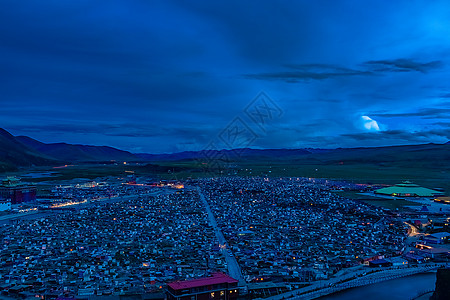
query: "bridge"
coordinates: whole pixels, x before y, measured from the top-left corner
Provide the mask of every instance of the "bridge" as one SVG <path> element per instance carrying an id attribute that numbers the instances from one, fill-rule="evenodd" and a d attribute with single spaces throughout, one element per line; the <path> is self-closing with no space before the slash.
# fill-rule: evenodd
<path id="1" fill-rule="evenodd" d="M 361 271 L 345 276 L 317 282 L 307 287 L 284 293 L 267 298 L 265 299 L 278 300 L 289 298 L 295 300 L 309 300 L 314 299 L 350 288 L 358 287 L 378 283 L 384 281 L 408 276 L 435 270 L 441 267 L 446 267 L 445 263 L 441 264 L 430 264 L 414 267 L 409 267 L 382 269 L 383 270 L 374 269 L 377 271 L 364 276 L 366 272 Z"/>

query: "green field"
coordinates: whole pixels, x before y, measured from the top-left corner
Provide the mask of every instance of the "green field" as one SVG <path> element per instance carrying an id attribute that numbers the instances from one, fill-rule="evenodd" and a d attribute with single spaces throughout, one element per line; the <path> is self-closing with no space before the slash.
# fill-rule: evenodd
<path id="1" fill-rule="evenodd" d="M 347 198 L 360 201 L 369 204 L 393 210 L 403 210 L 405 206 L 421 206 L 421 204 L 403 199 L 396 199 L 394 198 L 390 199 L 382 198 L 374 196 L 367 195 L 363 195 L 357 192 L 345 191 L 343 192 L 336 192 L 336 194 L 340 195 Z"/>
<path id="2" fill-rule="evenodd" d="M 422 205 L 415 202 L 400 199 L 392 200 L 385 199 L 385 200 L 379 199 L 381 200 L 360 200 L 363 202 L 369 204 L 394 210 L 398 209 L 399 210 L 403 210 L 405 206 L 420 206 Z"/>
<path id="3" fill-rule="evenodd" d="M 181 179 L 217 176 L 255 176 L 278 177 L 301 177 L 324 178 L 349 181 L 354 183 L 385 184 L 395 184 L 407 180 L 429 188 L 444 188 L 448 196 L 450 191 L 450 173 L 449 166 L 445 165 L 424 167 L 422 163 L 405 165 L 404 163 L 393 163 L 388 166 L 372 163 L 358 163 L 340 164 L 303 160 L 273 160 L 244 160 L 219 164 L 220 168 L 215 165 L 211 170 L 205 170 L 204 166 L 195 161 L 182 161 L 158 162 L 146 167 L 142 165 L 135 165 L 113 164 L 107 165 L 97 164 L 69 166 L 65 168 L 35 168 L 31 171 L 49 171 L 57 172 L 55 177 L 24 179 L 32 182 L 69 180 L 75 178 L 86 178 L 91 179 L 108 176 L 115 176 L 122 177 L 126 175 L 125 171 L 133 171 L 138 176 L 149 176 L 156 179 Z M 19 175 L 30 172 L 29 169 L 13 173 L 4 173 L 3 176 L 10 175 Z"/>
<path id="4" fill-rule="evenodd" d="M 263 162 L 241 161 L 228 168 L 211 172 L 199 172 L 199 166 L 193 162 L 167 162 L 162 164 L 169 166 L 182 166 L 188 170 L 175 173 L 179 178 L 198 177 L 204 177 L 212 174 L 220 176 L 232 175 L 243 176 L 293 177 L 329 178 L 327 179 L 345 180 L 356 183 L 385 184 L 395 184 L 403 181 L 408 180 L 428 188 L 444 188 L 448 196 L 450 193 L 450 173 L 448 166 L 436 167 L 436 168 L 411 165 L 407 166 L 400 165 L 382 166 L 366 163 L 357 163 L 344 165 L 332 164 L 306 164 L 302 161 L 298 162 L 271 161 Z M 162 174 L 163 177 L 173 177 L 173 174 Z"/>

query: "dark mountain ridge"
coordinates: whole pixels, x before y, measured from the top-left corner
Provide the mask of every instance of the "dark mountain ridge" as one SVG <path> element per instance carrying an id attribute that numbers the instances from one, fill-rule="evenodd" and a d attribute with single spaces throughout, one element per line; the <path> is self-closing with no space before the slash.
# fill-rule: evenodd
<path id="1" fill-rule="evenodd" d="M 18 136 L 16 139 L 30 148 L 49 156 L 61 160 L 75 162 L 83 162 L 106 161 L 114 160 L 119 161 L 136 161 L 140 159 L 130 152 L 107 146 L 95 146 L 75 144 L 59 143 L 53 143 L 49 144 L 43 143 L 26 136 Z"/>
<path id="2" fill-rule="evenodd" d="M 60 163 L 58 160 L 48 156 L 40 152 L 26 146 L 16 139 L 15 137 L 5 130 L 0 128 L 0 171 L 9 171 L 14 170 L 18 167 L 24 167 L 46 165 L 51 165 L 55 164 Z"/>
<path id="3" fill-rule="evenodd" d="M 79 162 L 117 161 L 138 161 L 140 158 L 129 152 L 106 146 L 77 145 L 64 143 L 55 143 L 47 144 L 26 136 L 14 136 L 7 131 L 0 128 L 0 172 L 9 171 L 13 171 L 20 167 L 45 166 L 53 166 L 63 164 Z"/>
<path id="4" fill-rule="evenodd" d="M 245 158 L 273 158 L 277 157 L 287 159 L 312 153 L 308 150 L 304 149 L 261 149 L 241 148 L 229 150 L 228 149 L 216 150 L 185 151 L 176 153 L 164 154 L 154 154 L 140 153 L 134 154 L 144 160 L 151 161 L 174 161 L 181 160 L 206 159 L 239 160 Z"/>
<path id="5" fill-rule="evenodd" d="M 373 147 L 342 148 L 332 149 L 253 149 L 249 148 L 233 149 L 190 151 L 166 154 L 133 153 L 106 146 L 77 145 L 64 143 L 53 143 L 47 144 L 26 136 L 14 136 L 0 128 L 0 171 L 7 171 L 17 169 L 17 167 L 42 166 L 66 163 L 100 162 L 111 161 L 169 162 L 197 160 L 206 161 L 211 160 L 261 162 L 279 161 L 285 163 L 293 162 L 301 164 L 346 164 L 369 163 L 379 165 L 388 164 L 394 162 L 401 165 L 415 164 L 429 168 L 435 165 L 450 165 L 450 142 L 443 144 L 427 144 Z"/>

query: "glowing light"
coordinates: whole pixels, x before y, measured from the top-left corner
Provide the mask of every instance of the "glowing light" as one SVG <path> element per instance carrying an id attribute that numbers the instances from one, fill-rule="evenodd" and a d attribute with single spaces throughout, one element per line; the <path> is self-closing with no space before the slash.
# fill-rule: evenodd
<path id="1" fill-rule="evenodd" d="M 88 200 L 84 200 L 80 202 L 71 202 L 73 201 L 63 203 L 55 204 L 52 205 L 51 208 L 58 208 L 68 206 L 76 205 L 84 203 L 88 202 L 86 201 Z"/>
<path id="2" fill-rule="evenodd" d="M 377 121 L 374 120 L 368 116 L 361 116 L 361 120 L 362 118 L 364 128 L 370 131 L 380 131 L 379 125 L 378 125 Z"/>

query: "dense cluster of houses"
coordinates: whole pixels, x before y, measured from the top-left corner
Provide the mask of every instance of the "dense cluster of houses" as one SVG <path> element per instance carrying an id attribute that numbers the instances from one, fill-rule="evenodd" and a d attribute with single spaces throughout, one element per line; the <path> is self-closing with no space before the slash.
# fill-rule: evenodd
<path id="1" fill-rule="evenodd" d="M 20 221 L 2 225 L 0 229 L 0 290 L 12 293 L 18 292 L 33 295 L 61 295 L 65 296 L 122 293 L 141 293 L 154 291 L 160 289 L 163 283 L 174 280 L 203 276 L 208 269 L 225 270 L 223 260 L 214 244 L 214 233 L 207 223 L 205 213 L 196 193 L 185 190 L 176 192 L 119 201 L 96 202 L 90 205 L 84 205 L 74 210 L 64 210 L 47 217 L 26 221 Z"/>
<path id="2" fill-rule="evenodd" d="M 376 255 L 392 256 L 399 255 L 403 249 L 406 236 L 404 224 L 391 219 L 382 210 L 338 196 L 323 186 L 304 179 L 234 178 L 203 179 L 200 184 L 208 198 L 209 203 L 224 234 L 247 279 L 251 281 L 275 280 L 280 279 L 301 282 L 328 277 L 343 268 L 359 264 L 366 258 Z"/>
<path id="3" fill-rule="evenodd" d="M 84 297 L 106 295 L 140 294 L 161 292 L 168 282 L 204 277 L 215 272 L 227 272 L 227 255 L 236 258 L 250 291 L 283 290 L 290 284 L 298 285 L 340 274 L 342 269 L 363 264 L 375 267 L 403 265 L 409 261 L 418 262 L 448 257 L 449 251 L 439 246 L 449 242 L 449 233 L 434 233 L 426 236 L 414 245 L 413 251 L 405 251 L 406 229 L 402 219 L 379 208 L 344 198 L 332 191 L 338 187 L 363 189 L 367 187 L 342 185 L 338 182 L 305 178 L 223 177 L 187 181 L 174 188 L 169 185 L 152 185 L 109 179 L 105 181 L 77 183 L 57 186 L 48 193 L 46 210 L 54 211 L 28 219 L 14 220 L 0 223 L 0 293 L 10 296 Z M 205 196 L 217 223 L 227 242 L 228 250 L 218 243 L 215 229 L 212 225 L 199 192 Z"/>

